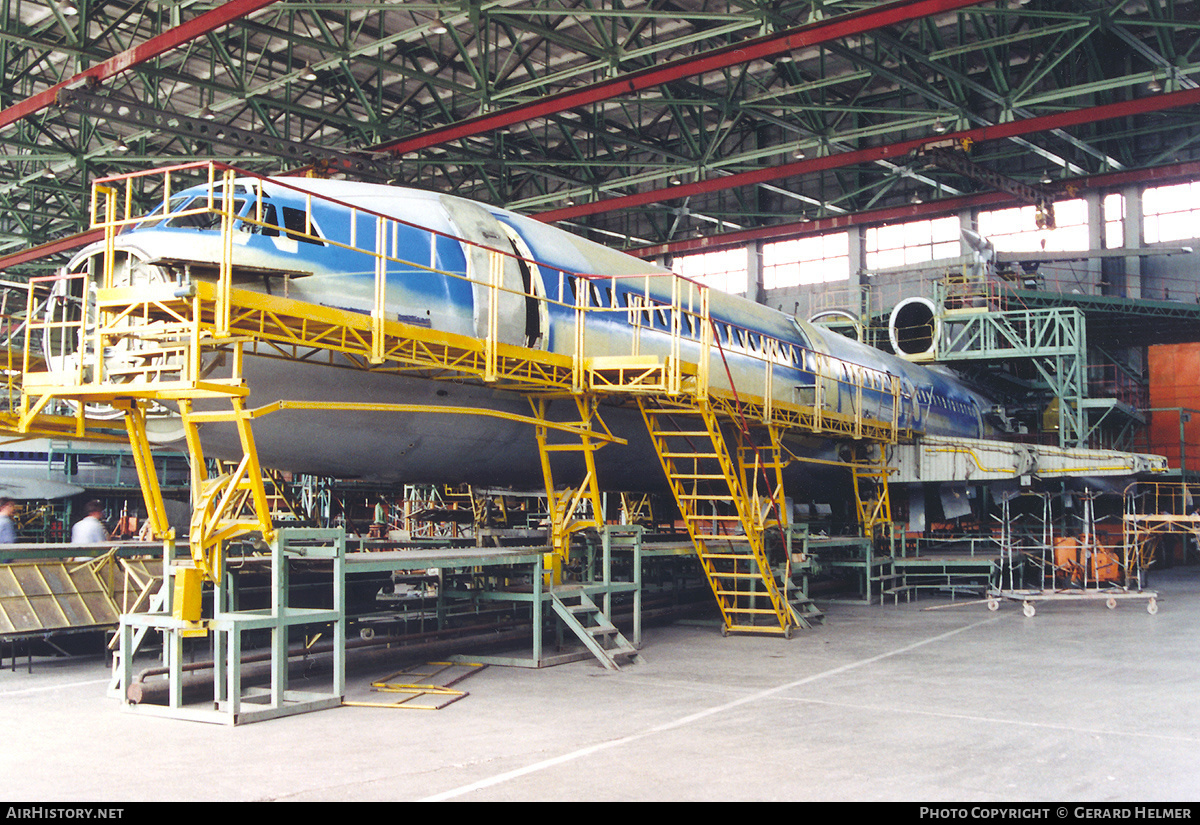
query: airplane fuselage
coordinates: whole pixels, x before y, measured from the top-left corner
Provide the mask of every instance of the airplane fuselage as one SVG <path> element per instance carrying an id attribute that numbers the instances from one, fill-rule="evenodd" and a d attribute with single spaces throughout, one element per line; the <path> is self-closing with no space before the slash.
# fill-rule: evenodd
<path id="1" fill-rule="evenodd" d="M 356 313 L 371 313 L 375 300 L 377 248 L 387 253 L 385 309 L 389 320 L 477 338 L 488 334 L 488 277 L 496 278 L 503 288 L 495 315 L 500 342 L 561 354 L 574 352 L 580 290 L 590 308 L 585 334 L 587 356 L 667 353 L 674 328 L 684 362 L 700 360 L 702 348 L 698 311 L 700 289 L 651 264 L 514 213 L 447 195 L 371 184 L 305 179 L 239 180 L 234 188 L 233 263 L 235 286 Z M 862 413 L 890 420 L 898 385 L 900 428 L 974 438 L 990 434 L 983 416 L 990 403 L 942 371 L 922 367 L 740 297 L 710 291 L 709 312 L 716 353 L 711 370 L 711 384 L 749 396 L 802 404 L 821 382 L 824 403 L 836 412 L 860 403 Z M 265 416 L 255 430 L 260 458 L 267 466 L 336 477 L 427 482 L 457 481 L 534 486 L 541 480 L 536 445 L 529 426 L 462 415 L 289 411 Z M 483 386 L 268 358 L 248 358 L 243 371 L 255 406 L 279 400 L 340 400 L 488 408 L 528 415 L 529 403 L 520 395 Z M 209 203 L 207 185 L 176 193 L 164 218 L 162 208 L 117 236 L 117 284 L 180 280 L 221 261 L 223 237 L 211 211 L 172 217 Z M 605 422 L 631 444 L 599 452 L 602 483 L 616 489 L 659 487 L 662 475 L 635 409 L 605 411 Z M 231 428 L 205 424 L 201 437 L 211 455 L 236 454 L 239 444 Z M 801 447 L 815 455 L 834 455 L 834 444 L 813 438 Z M 104 253 L 100 245 L 83 250 L 70 267 Z M 62 363 L 66 353 L 51 354 L 50 363 Z"/>

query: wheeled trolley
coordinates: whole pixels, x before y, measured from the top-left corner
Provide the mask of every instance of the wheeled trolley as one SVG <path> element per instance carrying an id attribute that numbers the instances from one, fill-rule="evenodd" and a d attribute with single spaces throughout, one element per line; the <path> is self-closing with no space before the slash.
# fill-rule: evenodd
<path id="1" fill-rule="evenodd" d="M 1119 601 L 1128 600 L 1145 600 L 1147 612 L 1153 615 L 1158 612 L 1157 592 L 1145 590 L 1130 590 L 1115 588 L 1089 588 L 1087 589 L 1055 590 L 992 590 L 988 592 L 987 601 L 988 609 L 994 611 L 999 609 L 1001 599 L 1021 602 L 1025 617 L 1035 616 L 1037 603 L 1053 601 L 1068 602 L 1087 602 L 1102 601 L 1108 609 L 1115 609 Z"/>

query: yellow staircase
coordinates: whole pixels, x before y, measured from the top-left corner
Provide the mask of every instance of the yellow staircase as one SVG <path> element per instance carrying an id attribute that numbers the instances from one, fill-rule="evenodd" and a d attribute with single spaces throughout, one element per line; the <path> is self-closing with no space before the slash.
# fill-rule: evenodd
<path id="1" fill-rule="evenodd" d="M 852 465 L 853 481 L 858 519 L 864 536 L 874 538 L 877 530 L 891 528 L 891 512 L 888 479 L 889 471 L 883 459 L 872 463 L 857 463 Z"/>
<path id="2" fill-rule="evenodd" d="M 779 633 L 789 637 L 798 622 L 767 557 L 766 532 L 782 488 L 777 484 L 761 495 L 758 475 L 778 476 L 782 466 L 778 449 L 769 450 L 766 461 L 743 440 L 747 434 L 738 433 L 739 449 L 736 463 L 722 431 L 719 417 L 703 399 L 693 404 L 667 404 L 648 398 L 639 400 L 639 406 L 677 504 L 720 609 L 726 634 L 733 632 Z M 747 462 L 748 452 L 758 456 Z"/>

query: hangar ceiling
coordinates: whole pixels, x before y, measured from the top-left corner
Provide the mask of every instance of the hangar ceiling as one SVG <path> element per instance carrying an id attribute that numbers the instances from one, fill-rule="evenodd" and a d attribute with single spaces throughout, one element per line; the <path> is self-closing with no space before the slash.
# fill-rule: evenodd
<path id="1" fill-rule="evenodd" d="M 0 0 L 0 256 L 86 229 L 90 181 L 102 175 L 210 157 L 264 174 L 304 168 L 445 191 L 537 214 L 617 247 L 680 250 L 775 227 L 825 226 L 876 215 L 930 215 L 995 191 L 995 183 L 915 157 L 921 144 L 954 138 L 978 168 L 1060 193 L 1069 185 L 1194 176 L 1200 141 L 1200 2 L 1196 0 L 916 0 L 894 3 L 835 0 L 468 0 L 457 2 L 37 2 Z M 159 193 L 141 192 L 149 208 Z"/>

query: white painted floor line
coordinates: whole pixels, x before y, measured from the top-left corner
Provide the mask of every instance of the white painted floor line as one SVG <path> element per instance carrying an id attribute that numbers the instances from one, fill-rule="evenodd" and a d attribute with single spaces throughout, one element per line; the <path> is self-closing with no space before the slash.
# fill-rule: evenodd
<path id="1" fill-rule="evenodd" d="M 64 684 L 60 684 L 10 691 L 4 691 L 0 692 L 0 698 L 67 689 L 74 687 L 95 685 L 96 684 L 107 684 L 111 679 L 102 679 Z"/>
<path id="2" fill-rule="evenodd" d="M 938 642 L 963 632 L 998 621 L 1000 617 L 990 618 L 913 643 L 894 650 L 805 677 L 801 679 L 741 697 L 731 701 L 619 739 L 605 741 L 466 785 L 427 797 L 420 801 L 445 801 L 582 758 L 597 752 L 628 744 L 664 731 L 675 729 L 746 704 L 764 699 L 788 690 L 837 675 Z"/>
<path id="3" fill-rule="evenodd" d="M 1026 720 L 994 717 L 907 708 L 896 706 L 884 706 L 850 703 L 795 697 L 787 697 L 784 701 L 882 713 L 890 715 L 898 714 L 919 715 L 1005 726 L 1017 726 L 1064 731 L 1072 733 L 1114 737 L 1129 737 L 1168 741 L 1194 743 L 1200 742 L 1196 737 L 1148 733 L 1131 730 L 1102 729 L 1083 727 L 1059 723 L 1039 722 Z"/>

